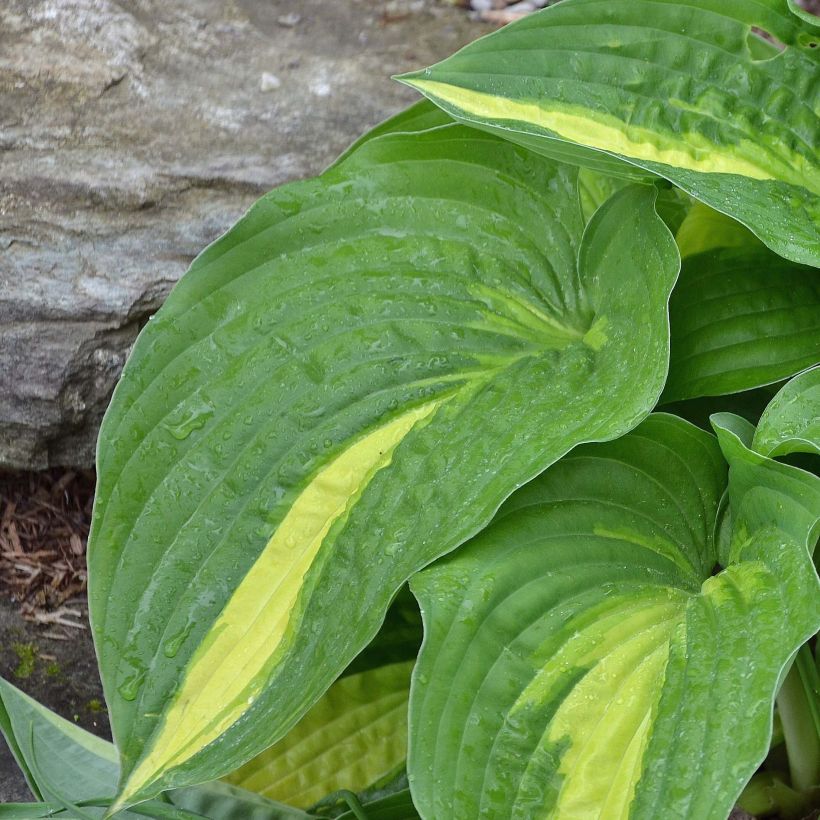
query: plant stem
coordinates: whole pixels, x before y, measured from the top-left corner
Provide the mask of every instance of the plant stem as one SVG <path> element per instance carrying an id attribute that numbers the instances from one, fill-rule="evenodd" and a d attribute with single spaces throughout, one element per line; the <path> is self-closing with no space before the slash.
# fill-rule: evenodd
<path id="1" fill-rule="evenodd" d="M 349 808 L 358 820 L 368 820 L 367 816 L 362 805 L 355 794 L 348 790 L 342 790 L 341 795 L 348 804 Z"/>
<path id="2" fill-rule="evenodd" d="M 806 810 L 807 799 L 805 795 L 799 794 L 792 789 L 777 775 L 769 772 L 757 772 L 746 786 L 737 801 L 739 806 L 746 812 L 756 817 L 766 817 L 776 813 L 781 817 L 788 818 L 798 817 Z"/>
<path id="3" fill-rule="evenodd" d="M 794 662 L 785 679 L 776 700 L 782 723 L 793 789 L 803 792 L 808 792 L 820 783 L 820 713 L 817 690 L 817 670 L 808 645 L 804 645 L 798 652 Z"/>

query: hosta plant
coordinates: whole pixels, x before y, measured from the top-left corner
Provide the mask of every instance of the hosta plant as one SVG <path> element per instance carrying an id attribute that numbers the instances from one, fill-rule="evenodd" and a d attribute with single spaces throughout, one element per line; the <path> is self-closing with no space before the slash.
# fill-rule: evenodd
<path id="1" fill-rule="evenodd" d="M 0 816 L 283 818 L 725 818 L 737 802 L 753 813 L 798 817 L 811 811 L 820 783 L 820 688 L 814 637 L 820 626 L 820 585 L 812 556 L 820 528 L 820 281 L 820 55 L 818 22 L 786 0 L 565 0 L 473 44 L 435 67 L 399 78 L 429 98 L 369 132 L 320 177 L 275 189 L 198 258 L 136 342 L 99 434 L 97 494 L 89 550 L 89 610 L 115 744 L 92 738 L 3 683 L 0 725 L 39 803 L 2 807 Z"/>

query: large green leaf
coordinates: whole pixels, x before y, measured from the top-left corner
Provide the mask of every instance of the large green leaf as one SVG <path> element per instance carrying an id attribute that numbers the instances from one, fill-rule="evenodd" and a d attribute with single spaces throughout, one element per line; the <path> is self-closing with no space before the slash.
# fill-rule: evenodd
<path id="1" fill-rule="evenodd" d="M 489 527 L 456 553 L 419 573 L 410 584 L 421 604 L 426 635 L 411 689 L 409 775 L 415 801 L 423 818 L 478 817 L 725 818 L 742 787 L 766 753 L 771 729 L 772 701 L 782 670 L 796 649 L 820 624 L 820 587 L 806 548 L 810 527 L 773 516 L 766 524 L 747 515 L 756 497 L 765 497 L 769 511 L 781 471 L 800 484 L 807 474 L 753 454 L 728 432 L 726 449 L 732 472 L 732 503 L 738 505 L 730 561 L 720 568 L 713 530 L 728 471 L 715 437 L 673 416 L 658 413 L 617 442 L 579 447 L 508 500 Z M 813 516 L 820 519 L 820 493 L 815 485 Z"/>
<path id="2" fill-rule="evenodd" d="M 820 280 L 810 268 L 782 259 L 763 247 L 720 248 L 686 257 L 683 262 L 681 274 L 670 301 L 671 349 L 669 377 L 661 400 L 667 402 L 696 397 L 740 392 L 781 380 L 817 362 L 820 357 Z"/>
<path id="3" fill-rule="evenodd" d="M 112 725 L 123 761 L 123 803 L 225 775 L 283 736 L 377 632 L 391 597 L 410 575 L 481 529 L 508 495 L 579 442 L 614 438 L 641 421 L 661 391 L 668 358 L 667 300 L 680 262 L 673 239 L 653 208 L 655 192 L 649 185 L 620 189 L 583 225 L 576 171 L 479 131 L 453 124 L 418 133 L 387 134 L 368 141 L 318 179 L 281 188 L 262 199 L 236 227 L 202 254 L 140 336 L 100 431 L 99 482 L 89 548 L 91 617 Z"/>
<path id="4" fill-rule="evenodd" d="M 405 762 L 407 741 L 407 709 L 412 661 L 375 668 L 340 678 L 284 738 L 225 779 L 245 789 L 288 804 L 308 808 L 329 793 L 343 789 L 358 792 L 388 775 Z"/>
<path id="5" fill-rule="evenodd" d="M 596 159 L 652 172 L 668 179 L 702 201 L 744 223 L 777 253 L 797 261 L 820 266 L 820 85 L 818 28 L 791 11 L 785 0 L 606 0 L 566 0 L 479 40 L 434 67 L 400 77 L 457 118 L 494 131 L 570 162 L 592 163 Z M 783 43 L 783 52 L 751 31 L 756 25 Z"/>

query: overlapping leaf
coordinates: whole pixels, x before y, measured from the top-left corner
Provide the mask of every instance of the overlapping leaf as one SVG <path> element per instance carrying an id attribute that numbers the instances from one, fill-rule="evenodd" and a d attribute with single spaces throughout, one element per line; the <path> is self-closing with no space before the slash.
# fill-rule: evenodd
<path id="1" fill-rule="evenodd" d="M 579 162 L 607 172 L 641 169 L 667 178 L 697 198 L 745 224 L 777 253 L 799 262 L 820 265 L 820 26 L 791 9 L 785 0 L 693 0 L 683 3 L 660 0 L 566 0 L 477 41 L 432 68 L 400 77 L 456 117 L 570 162 Z M 753 26 L 768 33 L 782 45 L 782 49 L 754 33 Z"/>
<path id="2" fill-rule="evenodd" d="M 296 726 L 281 741 L 246 764 L 227 778 L 228 782 L 287 804 L 308 808 L 332 792 L 344 789 L 359 792 L 388 775 L 405 762 L 407 739 L 407 706 L 412 665 L 411 661 L 376 668 L 339 679 Z"/>
<path id="3" fill-rule="evenodd" d="M 796 649 L 820 624 L 819 585 L 806 547 L 813 523 L 820 519 L 820 496 L 815 477 L 752 453 L 727 430 L 720 430 L 732 474 L 730 485 L 735 529 L 722 568 L 713 532 L 727 469 L 714 437 L 674 417 L 658 413 L 617 442 L 580 447 L 510 498 L 489 528 L 462 549 L 417 575 L 411 585 L 421 603 L 427 633 L 412 685 L 409 771 L 416 804 L 423 817 L 535 817 L 725 818 L 742 787 L 767 752 L 773 697 L 783 668 Z"/>
<path id="4" fill-rule="evenodd" d="M 735 393 L 782 380 L 817 362 L 820 357 L 820 281 L 811 268 L 782 259 L 761 246 L 746 246 L 733 248 L 720 248 L 686 257 L 682 266 L 681 275 L 670 302 L 671 338 L 670 371 L 662 401 L 673 401 L 707 395 Z"/>
<path id="5" fill-rule="evenodd" d="M 464 126 L 446 125 L 428 131 L 371 138 L 319 179 L 275 190 L 197 260 L 137 342 L 102 428 L 98 457 L 99 483 L 89 550 L 91 614 L 113 729 L 123 759 L 123 803 L 230 772 L 284 735 L 375 634 L 392 595 L 414 571 L 457 545 L 484 525 L 509 493 L 581 441 L 613 438 L 636 424 L 654 403 L 664 380 L 668 349 L 666 302 L 678 268 L 677 247 L 653 208 L 654 189 L 633 185 L 618 192 L 583 226 L 576 171 Z"/>
<path id="6" fill-rule="evenodd" d="M 814 367 L 793 379 L 783 388 L 769 405 L 758 423 L 753 440 L 753 449 L 765 456 L 773 457 L 798 452 L 820 454 L 820 367 Z"/>

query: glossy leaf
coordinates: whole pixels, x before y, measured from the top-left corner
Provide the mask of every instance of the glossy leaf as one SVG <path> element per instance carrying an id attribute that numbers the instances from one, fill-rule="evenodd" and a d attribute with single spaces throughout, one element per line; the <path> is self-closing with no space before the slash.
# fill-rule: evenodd
<path id="1" fill-rule="evenodd" d="M 405 763 L 407 740 L 407 709 L 412 661 L 380 667 L 340 678 L 283 739 L 229 776 L 226 780 L 245 789 L 294 806 L 309 807 L 331 792 L 343 789 L 359 792 L 389 774 Z"/>
<path id="2" fill-rule="evenodd" d="M 761 246 L 719 249 L 687 257 L 683 263 L 680 278 L 670 301 L 671 339 L 670 373 L 661 401 L 667 402 L 707 395 L 735 393 L 782 380 L 817 362 L 820 349 L 820 281 L 811 268 L 782 259 Z"/>
<path id="3" fill-rule="evenodd" d="M 138 340 L 100 432 L 99 481 L 89 551 L 91 616 L 110 715 L 124 768 L 122 803 L 151 797 L 160 790 L 224 776 L 283 736 L 377 632 L 391 597 L 413 572 L 464 541 L 487 522 L 505 497 L 580 441 L 614 438 L 635 425 L 655 402 L 665 377 L 668 339 L 666 305 L 680 259 L 671 235 L 653 209 L 654 189 L 633 185 L 618 192 L 583 226 L 576 172 L 483 133 L 452 124 L 416 134 L 389 134 L 370 140 L 319 179 L 281 188 L 262 199 L 236 227 L 201 255 Z"/>
<path id="4" fill-rule="evenodd" d="M 663 176 L 708 205 L 739 220 L 779 254 L 799 262 L 820 266 L 820 79 L 817 28 L 792 12 L 785 0 L 692 0 L 686 4 L 661 0 L 566 0 L 487 36 L 431 68 L 400 77 L 453 116 L 572 162 L 591 164 L 596 157 Z M 785 46 L 782 52 L 752 31 L 753 26 L 770 33 Z"/>
<path id="5" fill-rule="evenodd" d="M 747 513 L 753 497 L 773 493 L 770 471 L 802 472 L 726 444 L 731 470 L 741 472 L 731 500 L 738 505 L 730 560 L 721 570 L 713 530 L 728 471 L 715 437 L 672 416 L 657 413 L 619 441 L 580 447 L 514 495 L 502 507 L 492 524 L 462 549 L 418 574 L 410 584 L 421 604 L 426 636 L 411 688 L 409 774 L 415 801 L 422 817 L 487 817 L 726 818 L 742 787 L 767 752 L 774 694 L 782 671 L 796 649 L 820 625 L 820 588 L 807 551 L 808 529 L 774 516 L 765 526 Z"/>
<path id="6" fill-rule="evenodd" d="M 360 149 L 364 144 L 379 137 L 400 133 L 416 133 L 447 125 L 453 124 L 455 120 L 438 107 L 426 99 L 422 99 L 407 108 L 388 118 L 360 137 L 330 165 L 328 170 L 341 164 Z"/>
<path id="7" fill-rule="evenodd" d="M 773 457 L 798 452 L 820 454 L 820 367 L 815 367 L 791 379 L 769 405 L 761 417 L 754 435 L 753 449 L 766 456 Z"/>
<path id="8" fill-rule="evenodd" d="M 659 410 L 676 415 L 708 431 L 712 431 L 710 419 L 713 414 L 720 412 L 730 412 L 744 418 L 753 424 L 757 423 L 765 409 L 782 386 L 782 382 L 747 391 L 721 396 L 709 396 L 661 404 Z"/>

